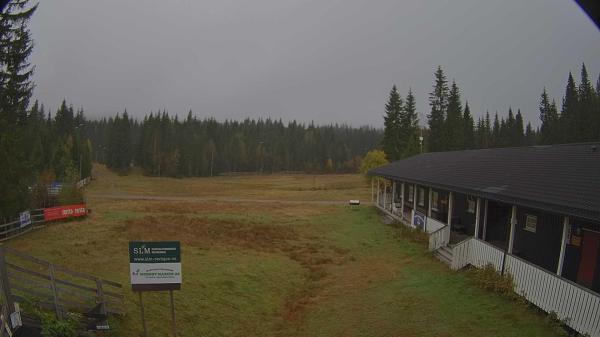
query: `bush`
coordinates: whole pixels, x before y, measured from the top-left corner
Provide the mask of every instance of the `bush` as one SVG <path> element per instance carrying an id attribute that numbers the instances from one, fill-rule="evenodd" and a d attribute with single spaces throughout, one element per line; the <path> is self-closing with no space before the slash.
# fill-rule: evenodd
<path id="1" fill-rule="evenodd" d="M 514 292 L 514 284 L 512 276 L 509 274 L 502 275 L 496 271 L 495 267 L 488 263 L 484 268 L 471 270 L 472 278 L 477 286 L 484 289 L 495 292 L 512 299 L 520 299 L 521 297 Z"/>
<path id="2" fill-rule="evenodd" d="M 67 314 L 64 320 L 57 320 L 54 315 L 42 315 L 42 328 L 41 335 L 44 337 L 77 337 L 77 330 L 79 318 L 79 315 L 73 314 Z"/>

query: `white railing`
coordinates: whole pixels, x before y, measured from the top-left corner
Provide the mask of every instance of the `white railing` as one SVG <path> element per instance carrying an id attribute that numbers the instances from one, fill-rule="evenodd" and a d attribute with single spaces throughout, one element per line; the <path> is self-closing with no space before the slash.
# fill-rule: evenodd
<path id="1" fill-rule="evenodd" d="M 449 241 L 449 234 L 450 230 L 449 226 L 445 226 L 430 234 L 429 239 L 429 249 L 430 251 L 434 251 L 442 247 L 447 245 Z"/>
<path id="2" fill-rule="evenodd" d="M 430 217 L 427 217 L 426 229 L 428 233 L 432 233 L 445 226 L 447 225 L 445 223 Z"/>
<path id="3" fill-rule="evenodd" d="M 469 259 L 468 263 L 476 267 L 480 268 L 484 267 L 490 263 L 498 272 L 502 271 L 503 264 L 503 260 L 505 255 L 504 251 L 484 241 L 478 239 L 472 238 L 469 243 Z"/>
<path id="4" fill-rule="evenodd" d="M 578 285 L 512 255 L 508 255 L 506 259 L 505 271 L 513 277 L 516 292 L 541 309 L 547 312 L 555 312 L 561 320 L 565 320 L 570 327 L 582 334 L 587 334 L 592 337 L 600 337 L 600 296 Z"/>
<path id="5" fill-rule="evenodd" d="M 499 273 L 503 270 L 504 263 L 504 273 L 512 276 L 515 287 L 514 291 L 541 309 L 549 313 L 554 312 L 572 328 L 582 334 L 586 334 L 592 337 L 600 337 L 600 295 L 561 277 L 513 255 L 507 254 L 502 250 L 486 242 L 471 237 L 453 247 L 453 255 L 450 267 L 455 270 L 460 269 L 469 264 L 479 268 L 491 264 Z"/>
<path id="6" fill-rule="evenodd" d="M 470 259 L 470 255 L 471 239 L 467 239 L 455 245 L 452 249 L 452 254 L 451 269 L 456 270 L 461 269 L 469 264 Z"/>

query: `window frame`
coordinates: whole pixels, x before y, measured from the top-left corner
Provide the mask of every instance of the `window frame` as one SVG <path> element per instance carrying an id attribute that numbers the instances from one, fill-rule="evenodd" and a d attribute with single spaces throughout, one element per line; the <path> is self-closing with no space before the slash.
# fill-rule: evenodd
<path id="1" fill-rule="evenodd" d="M 525 217 L 525 221 L 524 225 L 523 230 L 533 233 L 536 233 L 537 231 L 538 220 L 538 216 L 531 214 L 527 214 L 526 212 Z M 530 223 L 533 222 L 533 224 Z"/>
<path id="2" fill-rule="evenodd" d="M 421 207 L 425 207 L 425 188 L 419 186 L 417 196 L 418 196 L 417 205 Z"/>
<path id="3" fill-rule="evenodd" d="M 431 210 L 435 212 L 439 212 L 438 204 L 439 202 L 439 192 L 432 190 L 432 191 Z"/>

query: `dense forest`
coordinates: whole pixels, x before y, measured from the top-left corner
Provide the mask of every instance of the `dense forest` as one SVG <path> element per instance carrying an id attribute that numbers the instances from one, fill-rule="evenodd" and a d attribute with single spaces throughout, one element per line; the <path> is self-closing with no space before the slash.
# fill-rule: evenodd
<path id="1" fill-rule="evenodd" d="M 384 124 L 385 128 L 381 147 L 389 160 L 396 160 L 419 153 L 421 144 L 424 150 L 431 152 L 486 148 L 557 144 L 566 143 L 600 141 L 600 75 L 594 89 L 584 63 L 581 68 L 579 86 L 575 81 L 571 73 L 569 73 L 560 112 L 556 102 L 551 99 L 544 88 L 541 94 L 539 107 L 540 127 L 534 129 L 528 121 L 526 125 L 520 110 L 514 113 L 511 107 L 505 117 L 500 117 L 496 111 L 493 117 L 487 112 L 475 121 L 467 101 L 463 108 L 460 89 L 455 81 L 449 86 L 443 70 L 440 66 L 435 72 L 433 89 L 429 94 L 430 112 L 427 116 L 427 128 L 420 129 L 414 105 L 415 98 L 410 90 L 404 101 L 394 85 L 385 106 Z M 423 144 L 419 142 L 422 135 Z"/>
<path id="2" fill-rule="evenodd" d="M 198 119 L 190 112 L 182 122 L 175 116 L 170 116 L 167 112 L 151 113 L 140 122 L 131 119 L 126 113 L 98 121 L 86 122 L 85 133 L 92 142 L 97 160 L 112 169 L 125 173 L 134 165 L 141 167 L 146 174 L 161 176 L 209 176 L 227 172 L 252 172 L 265 173 L 285 171 L 300 171 L 312 173 L 357 172 L 361 158 L 368 150 L 379 146 L 382 130 L 367 127 L 357 128 L 343 125 L 316 126 L 312 123 L 307 125 L 293 121 L 288 123 L 269 119 L 219 122 L 212 118 Z"/>

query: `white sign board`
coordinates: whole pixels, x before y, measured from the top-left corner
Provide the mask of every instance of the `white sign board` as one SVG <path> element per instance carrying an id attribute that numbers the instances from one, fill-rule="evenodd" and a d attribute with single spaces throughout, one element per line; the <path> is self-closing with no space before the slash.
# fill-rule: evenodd
<path id="1" fill-rule="evenodd" d="M 133 291 L 173 290 L 179 290 L 182 282 L 181 264 L 180 243 L 175 241 L 157 242 L 144 242 L 137 241 L 129 243 L 130 269 L 130 278 Z"/>

